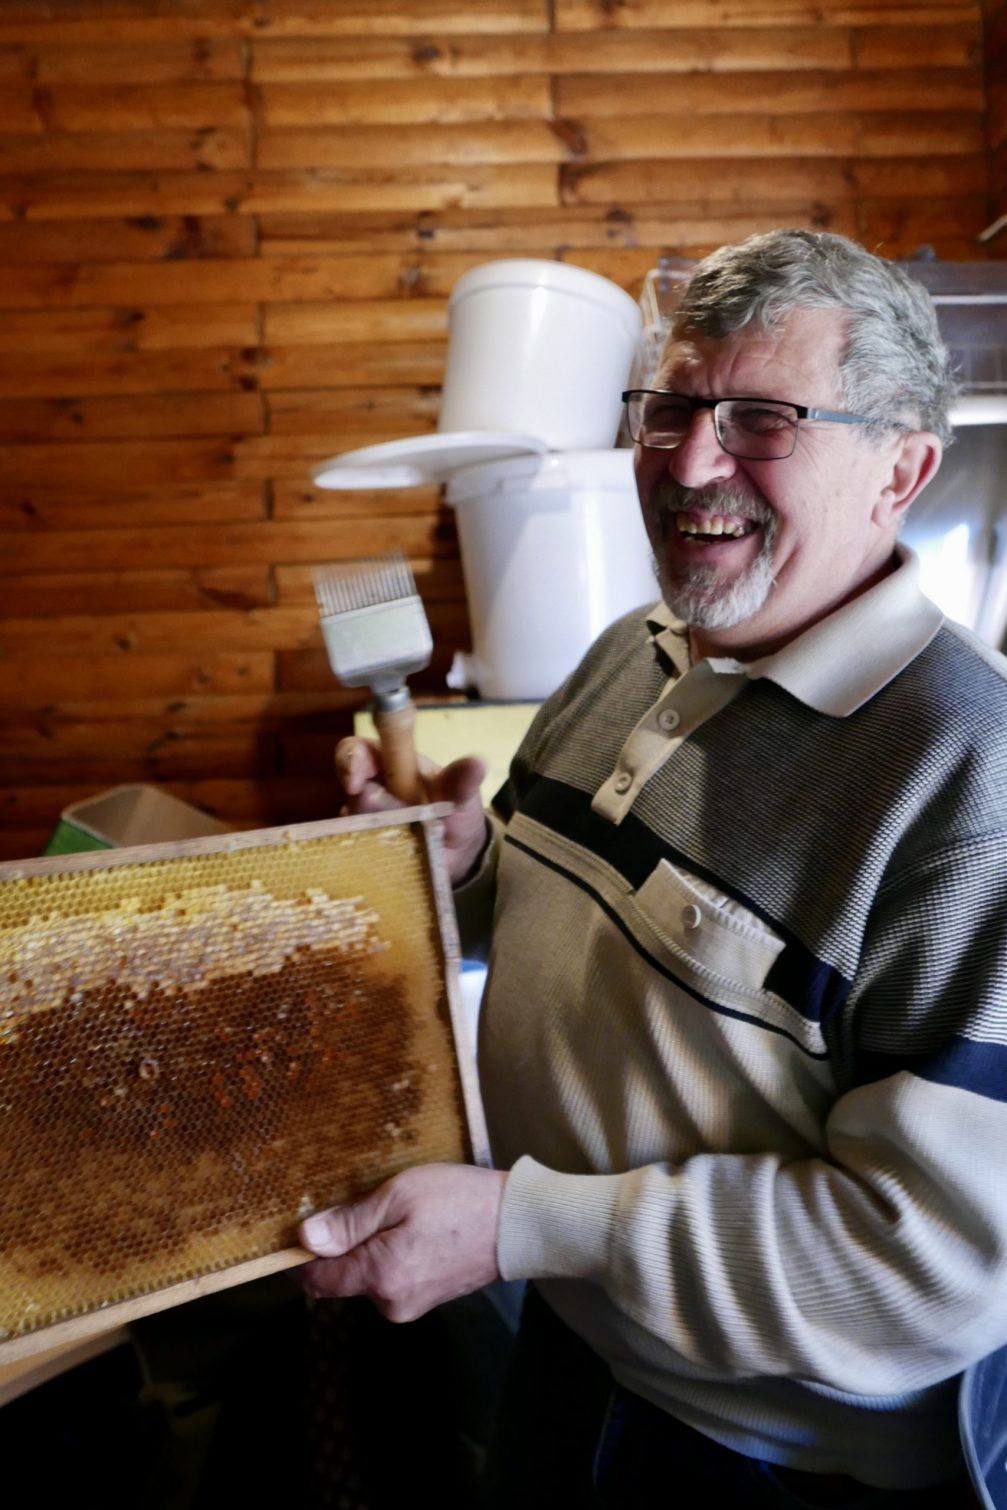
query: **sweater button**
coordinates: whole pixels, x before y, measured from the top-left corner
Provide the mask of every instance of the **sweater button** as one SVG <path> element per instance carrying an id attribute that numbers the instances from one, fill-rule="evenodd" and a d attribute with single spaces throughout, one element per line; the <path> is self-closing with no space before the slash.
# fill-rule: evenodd
<path id="1" fill-rule="evenodd" d="M 657 719 L 658 726 L 665 732 L 670 732 L 677 728 L 681 720 L 680 715 L 674 708 L 666 708 L 659 713 Z"/>
<path id="2" fill-rule="evenodd" d="M 681 920 L 684 928 L 691 931 L 700 928 L 702 921 L 702 913 L 700 908 L 695 904 L 689 904 L 683 907 L 681 915 Z"/>
<path id="3" fill-rule="evenodd" d="M 632 784 L 632 778 L 630 774 L 626 772 L 622 772 L 617 777 L 614 784 L 614 788 L 617 793 L 621 795 L 626 793 L 630 788 Z"/>

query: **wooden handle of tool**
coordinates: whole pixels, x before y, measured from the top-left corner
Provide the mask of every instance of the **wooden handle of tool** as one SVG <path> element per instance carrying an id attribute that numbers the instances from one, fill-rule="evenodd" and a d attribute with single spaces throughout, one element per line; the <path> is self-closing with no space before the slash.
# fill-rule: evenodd
<path id="1" fill-rule="evenodd" d="M 374 720 L 381 746 L 386 788 L 393 796 L 412 805 L 426 802 L 426 796 L 419 774 L 414 740 L 415 706 L 410 702 L 403 708 L 389 712 L 375 711 Z"/>

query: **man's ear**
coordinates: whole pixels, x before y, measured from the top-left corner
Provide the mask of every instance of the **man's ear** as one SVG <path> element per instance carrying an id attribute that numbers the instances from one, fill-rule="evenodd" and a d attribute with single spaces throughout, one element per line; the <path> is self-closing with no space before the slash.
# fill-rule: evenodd
<path id="1" fill-rule="evenodd" d="M 909 506 L 937 472 L 942 458 L 943 446 L 939 438 L 931 432 L 919 431 L 897 436 L 897 446 L 888 483 L 879 496 L 876 520 L 880 525 L 898 524 Z"/>

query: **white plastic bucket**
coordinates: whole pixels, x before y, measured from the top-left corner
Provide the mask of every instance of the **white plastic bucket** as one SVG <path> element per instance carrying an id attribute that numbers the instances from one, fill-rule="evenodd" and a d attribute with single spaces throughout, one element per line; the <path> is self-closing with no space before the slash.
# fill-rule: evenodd
<path id="1" fill-rule="evenodd" d="M 613 446 L 621 417 L 621 393 L 626 385 L 641 332 L 642 316 L 632 297 L 608 279 L 581 268 L 544 260 L 517 259 L 490 263 L 473 269 L 458 280 L 449 299 L 449 344 L 438 429 L 444 432 L 510 431 L 542 437 L 552 451 L 599 449 Z"/>
<path id="2" fill-rule="evenodd" d="M 633 477 L 633 452 L 624 449 L 587 451 L 516 459 L 463 469 L 448 484 L 447 500 L 456 511 L 474 646 L 473 655 L 457 657 L 449 682 L 455 686 L 474 686 L 484 699 L 539 700 L 551 693 L 574 667 L 599 633 L 624 612 L 657 601 L 658 593 Z"/>

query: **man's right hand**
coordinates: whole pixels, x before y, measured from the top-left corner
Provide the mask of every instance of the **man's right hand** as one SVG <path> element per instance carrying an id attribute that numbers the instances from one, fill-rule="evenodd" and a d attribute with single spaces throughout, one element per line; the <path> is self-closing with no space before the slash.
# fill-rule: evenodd
<path id="1" fill-rule="evenodd" d="M 419 769 L 427 801 L 454 803 L 454 811 L 444 819 L 444 848 L 452 885 L 459 885 L 474 870 L 488 842 L 490 830 L 479 789 L 486 772 L 485 764 L 477 757 L 465 757 L 441 768 L 420 754 Z M 354 814 L 396 809 L 406 805 L 389 793 L 383 784 L 383 771 L 380 747 L 376 741 L 351 736 L 340 741 L 335 750 L 336 773 L 343 790 L 346 811 Z"/>

